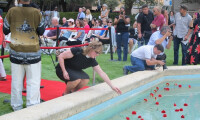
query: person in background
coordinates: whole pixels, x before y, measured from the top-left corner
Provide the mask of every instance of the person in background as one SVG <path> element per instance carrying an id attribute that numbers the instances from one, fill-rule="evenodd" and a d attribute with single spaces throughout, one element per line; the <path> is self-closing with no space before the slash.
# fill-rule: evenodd
<path id="1" fill-rule="evenodd" d="M 65 16 L 64 18 L 63 16 L 62 20 L 63 24 L 62 27 L 68 27 L 68 22 Z"/>
<path id="2" fill-rule="evenodd" d="M 49 20 L 51 21 L 53 17 L 57 17 L 59 21 L 60 19 L 60 12 L 59 14 L 58 9 L 59 8 L 55 7 L 54 11 L 51 11 L 50 16 L 51 19 Z M 51 23 L 51 25 L 52 25 L 52 24 Z"/>
<path id="3" fill-rule="evenodd" d="M 116 87 L 112 85 L 111 81 L 107 75 L 101 68 L 98 64 L 95 58 L 102 52 L 102 43 L 97 41 L 94 41 L 90 43 L 89 44 L 87 47 L 83 48 L 78 47 L 67 50 L 58 55 L 58 59 L 59 63 L 56 67 L 56 73 L 59 78 L 64 81 L 65 81 L 67 87 L 63 95 L 78 91 L 81 88 L 87 85 L 89 81 L 89 76 L 82 70 L 91 67 L 93 67 L 94 71 L 98 73 L 101 78 L 110 86 L 112 90 L 119 94 L 121 94 L 122 93 L 119 88 Z"/>
<path id="4" fill-rule="evenodd" d="M 112 44 L 115 49 L 113 50 L 116 50 L 117 46 L 116 40 L 116 36 L 115 27 L 114 28 L 112 19 L 109 18 L 108 21 L 108 27 L 111 27 L 111 35 L 112 41 L 111 39 L 112 43 Z"/>
<path id="5" fill-rule="evenodd" d="M 161 12 L 164 17 L 164 26 L 168 26 L 168 19 L 169 21 L 168 11 L 163 9 L 162 8 Z"/>
<path id="6" fill-rule="evenodd" d="M 129 29 L 129 42 L 128 40 L 129 46 L 129 55 L 131 53 L 133 49 L 133 45 L 136 44 L 136 41 L 138 37 L 137 32 L 137 22 L 134 22 L 133 27 Z"/>
<path id="7" fill-rule="evenodd" d="M 77 19 L 83 20 L 85 17 L 85 13 L 84 13 L 82 8 L 79 8 L 79 12 L 77 16 Z"/>
<path id="8" fill-rule="evenodd" d="M 3 27 L 3 20 L 2 16 L 3 12 L 1 8 L 0 11 L 0 44 L 1 46 L 4 40 Z M 4 66 L 1 59 L 0 60 L 0 81 L 5 81 L 6 79 L 6 73 L 4 67 Z"/>
<path id="9" fill-rule="evenodd" d="M 45 24 L 48 26 L 50 26 L 51 23 L 49 22 L 51 22 L 50 17 L 51 12 L 48 8 L 44 13 L 45 19 Z"/>
<path id="10" fill-rule="evenodd" d="M 69 30 L 61 30 L 61 34 L 62 34 L 60 38 L 59 36 L 59 41 L 66 40 L 64 41 L 68 41 L 68 39 L 70 36 L 73 30 L 67 29 Z M 67 19 L 68 25 L 69 28 L 74 28 L 74 19 L 70 18 L 68 21 Z"/>
<path id="11" fill-rule="evenodd" d="M 181 43 L 182 53 L 182 65 L 186 65 L 186 56 L 188 45 L 187 45 L 192 29 L 190 29 L 190 24 L 192 21 L 192 17 L 187 13 L 188 9 L 186 5 L 182 5 L 180 6 L 180 10 L 177 14 L 176 12 L 175 19 L 175 28 L 173 33 L 174 35 L 174 60 L 173 64 L 176 65 L 178 65 L 179 53 L 179 46 Z"/>
<path id="12" fill-rule="evenodd" d="M 86 12 L 86 8 L 84 7 L 82 7 L 82 10 L 85 14 Z"/>
<path id="13" fill-rule="evenodd" d="M 170 49 L 173 38 L 171 28 L 168 26 L 163 26 L 161 29 L 161 30 L 155 32 L 151 35 L 148 45 L 153 45 L 153 46 L 157 44 L 161 44 L 163 46 L 164 50 L 166 49 Z M 156 60 L 164 60 L 166 63 L 166 57 L 167 57 L 165 53 L 164 52 L 162 53 L 158 55 L 157 54 Z M 167 67 L 165 66 L 162 67 L 165 69 L 167 69 Z"/>
<path id="14" fill-rule="evenodd" d="M 157 6 L 153 8 L 153 12 L 156 17 L 154 19 L 150 25 L 151 29 L 152 29 L 152 33 L 153 33 L 158 30 L 160 30 L 165 23 L 164 18 L 164 17 L 161 13 L 161 8 L 158 6 Z"/>
<path id="15" fill-rule="evenodd" d="M 105 4 L 102 5 L 101 16 L 100 14 L 99 19 L 103 19 L 104 18 L 108 19 L 109 11 L 107 8 L 109 7 Z"/>
<path id="16" fill-rule="evenodd" d="M 46 46 L 47 43 L 48 47 L 50 44 L 51 46 L 56 39 L 57 37 L 57 30 L 51 30 L 46 34 L 48 35 L 41 36 L 41 40 L 42 46 Z M 53 17 L 52 19 L 52 23 L 53 27 L 56 27 L 54 28 L 59 27 L 60 27 L 59 22 L 59 18 L 57 17 Z"/>
<path id="17" fill-rule="evenodd" d="M 88 21 L 88 25 L 90 26 L 91 29 L 92 25 L 92 20 L 93 18 L 91 13 L 89 9 L 87 9 L 86 12 L 86 19 L 88 19 L 89 23 Z"/>
<path id="18" fill-rule="evenodd" d="M 148 68 L 154 69 L 154 65 L 159 64 L 159 65 L 163 65 L 165 64 L 164 62 L 160 60 L 156 60 L 157 55 L 158 55 L 164 51 L 164 49 L 162 45 L 160 44 L 156 44 L 155 46 L 149 45 L 142 46 L 133 51 L 131 55 L 131 62 L 132 66 L 124 66 L 123 70 L 123 74 L 126 75 L 130 72 L 133 73 L 139 71 L 144 71 L 146 69 L 150 69 Z"/>
<path id="19" fill-rule="evenodd" d="M 73 37 L 72 36 L 73 41 L 68 41 L 66 44 L 69 46 L 73 45 L 77 45 L 82 44 L 82 42 L 84 39 L 85 34 L 85 30 L 77 30 L 77 35 Z M 77 19 L 76 22 L 76 28 L 83 28 L 84 26 L 83 20 Z"/>
<path id="20" fill-rule="evenodd" d="M 168 23 L 169 27 L 170 25 L 172 32 L 174 30 L 175 16 L 174 12 L 172 11 L 170 11 Z"/>
<path id="21" fill-rule="evenodd" d="M 136 15 L 135 17 L 135 21 L 137 21 L 137 19 L 140 13 L 142 13 L 142 9 L 139 9 L 139 11 Z"/>
<path id="22" fill-rule="evenodd" d="M 3 30 L 6 35 L 10 33 L 11 32 L 10 54 L 11 68 L 12 77 L 11 90 L 11 106 L 14 111 L 15 111 L 19 110 L 23 108 L 22 92 L 23 86 L 23 81 L 24 75 L 26 72 L 27 83 L 27 87 L 26 106 L 28 107 L 40 103 L 40 93 L 41 71 L 41 52 L 39 44 L 39 40 L 38 36 L 43 34 L 45 30 L 45 24 L 42 18 L 42 16 L 38 10 L 30 6 L 30 0 L 21 0 L 18 2 L 22 5 L 21 6 L 15 7 L 13 7 L 8 11 L 4 21 L 4 26 Z M 20 13 L 25 13 L 23 14 Z"/>
<path id="23" fill-rule="evenodd" d="M 86 19 L 83 19 L 84 24 L 84 28 L 88 29 L 87 28 L 89 29 L 90 27 L 88 24 L 88 19 L 84 18 Z M 85 34 L 89 34 L 87 33 L 91 30 L 85 30 Z"/>
<path id="24" fill-rule="evenodd" d="M 125 9 L 126 8 L 122 7 L 120 8 L 120 12 L 119 16 L 116 16 L 114 22 L 114 23 L 116 26 L 116 33 L 117 47 L 118 61 L 121 61 L 121 50 L 122 52 L 121 48 L 123 44 L 123 61 L 127 61 L 128 49 L 128 39 L 129 37 L 128 26 L 125 26 L 129 24 L 130 24 L 130 20 L 129 15 L 128 17 L 125 13 Z"/>
<path id="25" fill-rule="evenodd" d="M 144 41 L 146 46 L 152 33 L 152 31 L 150 25 L 154 19 L 153 13 L 149 10 L 148 5 L 143 5 L 142 8 L 142 13 L 140 14 L 139 15 L 137 19 L 137 23 L 138 37 L 138 45 L 139 47 L 143 45 L 143 43 Z"/>

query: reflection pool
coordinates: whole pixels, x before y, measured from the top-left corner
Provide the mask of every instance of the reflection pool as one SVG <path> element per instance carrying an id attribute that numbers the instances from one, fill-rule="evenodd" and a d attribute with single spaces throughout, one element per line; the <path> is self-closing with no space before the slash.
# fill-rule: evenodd
<path id="1" fill-rule="evenodd" d="M 190 120 L 200 120 L 200 74 L 196 75 L 192 75 L 170 76 L 166 76 L 153 81 L 140 87 L 105 102 L 75 115 L 69 118 L 64 120 L 143 120 L 141 119 L 148 120 L 177 120 L 181 119 Z"/>

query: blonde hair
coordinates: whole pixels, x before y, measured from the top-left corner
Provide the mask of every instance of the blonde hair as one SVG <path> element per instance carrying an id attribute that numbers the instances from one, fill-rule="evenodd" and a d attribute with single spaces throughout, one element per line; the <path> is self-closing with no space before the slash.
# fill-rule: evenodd
<path id="1" fill-rule="evenodd" d="M 85 48 L 83 48 L 83 54 L 86 55 L 92 50 L 97 51 L 100 53 L 102 52 L 102 43 L 98 41 L 92 41 L 94 42 L 90 42 L 88 46 Z"/>
<path id="2" fill-rule="evenodd" d="M 86 13 L 87 15 L 91 14 L 90 10 L 88 9 L 86 9 Z M 88 14 L 87 12 L 88 10 Z"/>
<path id="3" fill-rule="evenodd" d="M 157 11 L 161 13 L 161 8 L 162 7 L 158 6 L 153 7 L 158 10 Z"/>

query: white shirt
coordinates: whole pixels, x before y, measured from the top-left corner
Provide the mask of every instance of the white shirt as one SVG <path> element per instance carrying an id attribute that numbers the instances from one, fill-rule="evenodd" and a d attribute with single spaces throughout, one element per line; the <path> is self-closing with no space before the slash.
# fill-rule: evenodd
<path id="1" fill-rule="evenodd" d="M 90 14 L 85 16 L 87 17 L 86 18 L 90 21 L 92 20 L 92 15 Z"/>
<path id="2" fill-rule="evenodd" d="M 56 11 L 54 11 L 54 17 L 58 17 L 58 12 Z"/>
<path id="3" fill-rule="evenodd" d="M 156 58 L 157 56 L 158 55 L 154 54 L 153 50 L 154 46 L 148 45 L 144 45 L 146 46 L 142 46 L 135 50 L 131 53 L 132 56 L 138 58 L 142 60 L 146 60 L 149 59 L 150 60 L 152 58 Z"/>
<path id="4" fill-rule="evenodd" d="M 149 45 L 155 46 L 157 44 L 155 42 L 159 39 L 163 37 L 163 35 L 159 32 L 161 31 L 157 31 L 153 33 L 150 38 L 148 44 Z M 162 46 L 163 46 L 165 50 L 167 45 L 169 41 L 169 40 L 170 39 L 166 38 L 167 39 L 162 42 Z"/>

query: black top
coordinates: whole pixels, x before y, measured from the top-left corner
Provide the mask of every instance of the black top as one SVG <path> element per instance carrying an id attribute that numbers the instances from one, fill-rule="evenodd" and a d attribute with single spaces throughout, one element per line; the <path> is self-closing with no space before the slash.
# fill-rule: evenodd
<path id="1" fill-rule="evenodd" d="M 96 60 L 92 58 L 88 58 L 84 55 L 83 54 L 83 49 L 81 48 L 71 48 L 71 51 L 74 56 L 73 57 L 69 59 L 65 59 L 64 61 L 66 69 L 67 68 L 76 69 L 78 70 L 85 69 L 92 66 L 93 67 L 97 66 L 98 64 Z"/>
<path id="2" fill-rule="evenodd" d="M 127 27 L 123 19 L 120 19 L 120 20 L 117 25 L 116 30 L 117 33 L 124 32 L 128 32 L 128 25 Z M 125 16 L 125 18 L 129 18 L 129 16 Z M 117 19 L 119 19 L 119 16 L 116 16 Z"/>
<path id="3" fill-rule="evenodd" d="M 149 10 L 148 14 L 144 14 L 143 12 L 139 14 L 138 18 L 137 19 L 137 23 L 141 23 L 141 33 L 144 33 L 144 31 L 151 31 L 151 29 L 150 25 L 154 19 L 154 16 L 152 12 L 150 11 Z"/>
<path id="4" fill-rule="evenodd" d="M 137 34 L 134 28 L 130 28 L 129 30 L 130 36 L 129 34 L 129 38 L 132 38 L 137 39 Z"/>

